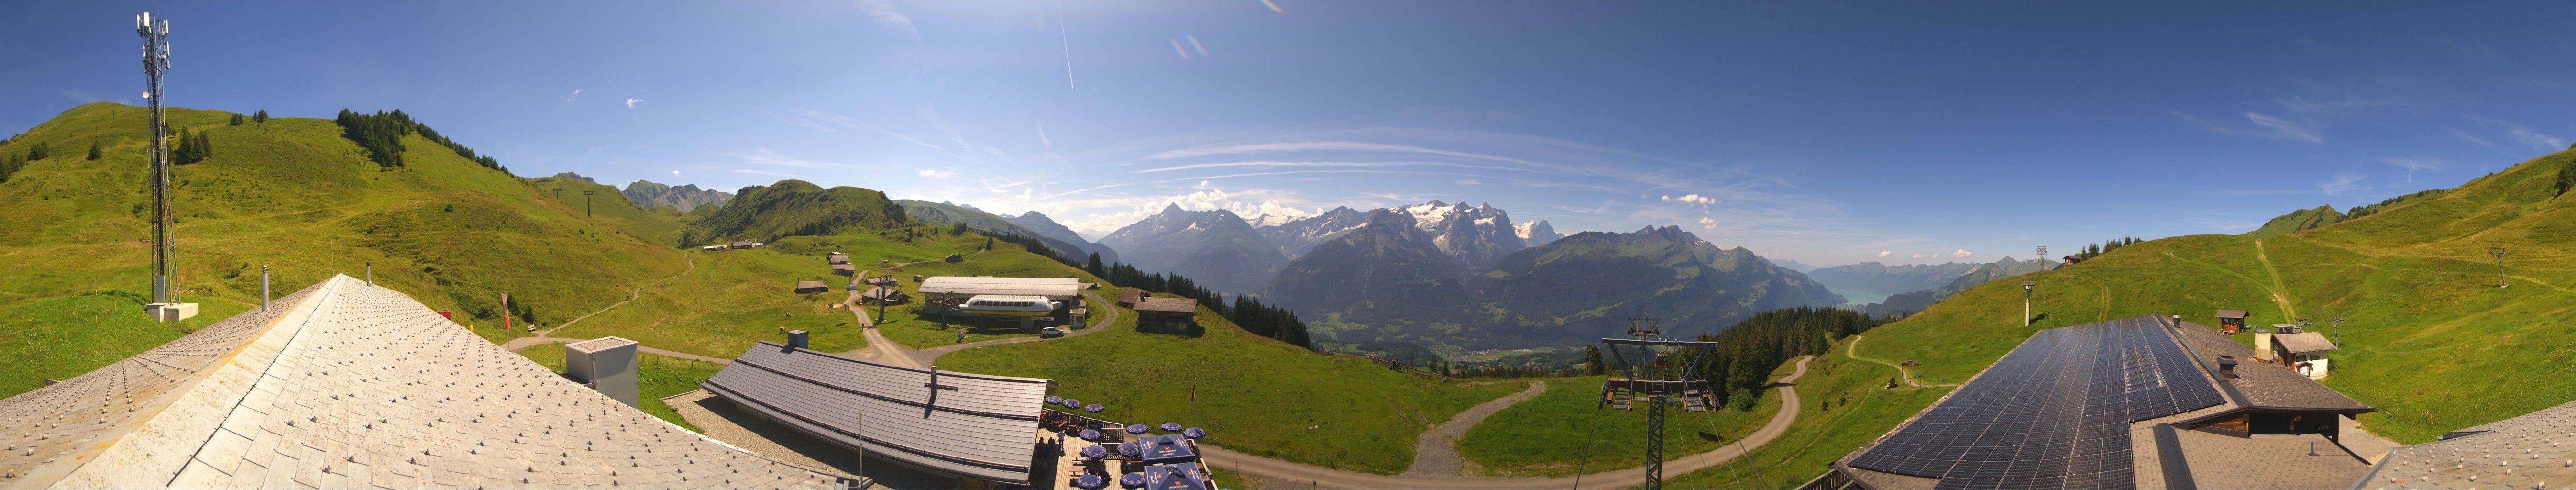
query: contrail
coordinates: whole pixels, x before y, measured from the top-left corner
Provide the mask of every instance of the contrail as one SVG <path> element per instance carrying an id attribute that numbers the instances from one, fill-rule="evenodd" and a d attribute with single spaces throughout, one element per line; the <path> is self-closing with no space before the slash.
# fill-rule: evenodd
<path id="1" fill-rule="evenodd" d="M 1063 49 L 1066 67 L 1067 66 L 1068 88 L 1070 90 L 1074 89 L 1073 69 L 1070 56 L 1069 45 L 1069 35 L 1065 30 L 1064 14 L 1062 8 L 1062 3 L 1060 0 L 1057 5 L 1059 12 L 1059 27 L 1060 39 L 1063 43 Z"/>

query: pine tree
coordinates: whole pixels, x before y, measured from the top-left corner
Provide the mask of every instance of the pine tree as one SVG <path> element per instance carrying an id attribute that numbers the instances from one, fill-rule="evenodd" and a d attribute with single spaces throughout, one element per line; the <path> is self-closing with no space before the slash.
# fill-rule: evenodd
<path id="1" fill-rule="evenodd" d="M 1100 253 L 1092 252 L 1089 255 L 1085 268 L 1086 271 L 1097 277 L 1101 276 L 1105 276 L 1105 271 Z"/>
<path id="2" fill-rule="evenodd" d="M 189 129 L 183 128 L 175 147 L 171 151 L 170 156 L 173 160 L 173 164 L 178 165 L 193 163 L 190 157 L 194 154 L 193 149 L 194 138 L 192 133 Z"/>
<path id="3" fill-rule="evenodd" d="M 102 148 L 100 143 L 94 141 L 87 153 L 85 160 L 97 160 L 102 158 Z"/>
<path id="4" fill-rule="evenodd" d="M 246 120 L 244 116 L 238 114 L 234 114 L 229 118 L 228 125 L 237 126 L 244 124 Z"/>
<path id="5" fill-rule="evenodd" d="M 1588 374 L 1595 375 L 1604 375 L 1607 371 L 1607 367 L 1599 347 L 1595 345 L 1586 345 L 1583 361 L 1586 365 L 1586 370 Z"/>
<path id="6" fill-rule="evenodd" d="M 27 160 L 43 160 L 50 157 L 50 147 L 45 143 L 39 142 L 32 145 L 26 157 Z"/>
<path id="7" fill-rule="evenodd" d="M 269 119 L 268 113 L 264 110 L 258 110 L 252 117 L 253 121 L 260 123 L 260 125 L 264 127 L 264 122 Z"/>

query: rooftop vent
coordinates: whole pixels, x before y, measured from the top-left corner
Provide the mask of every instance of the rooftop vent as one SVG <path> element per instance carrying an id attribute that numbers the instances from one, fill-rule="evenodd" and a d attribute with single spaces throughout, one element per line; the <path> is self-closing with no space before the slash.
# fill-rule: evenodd
<path id="1" fill-rule="evenodd" d="M 2232 355 L 2222 355 L 2217 358 L 2220 374 L 2227 378 L 2234 378 L 2238 377 L 2236 369 L 2239 361 Z"/>
<path id="2" fill-rule="evenodd" d="M 640 390 L 637 368 L 638 343 L 632 340 L 612 336 L 564 345 L 567 367 L 566 376 L 630 407 L 640 407 Z"/>
<path id="3" fill-rule="evenodd" d="M 802 330 L 792 330 L 787 332 L 788 338 L 788 346 L 792 349 L 804 349 L 809 348 L 808 337 L 809 332 Z"/>

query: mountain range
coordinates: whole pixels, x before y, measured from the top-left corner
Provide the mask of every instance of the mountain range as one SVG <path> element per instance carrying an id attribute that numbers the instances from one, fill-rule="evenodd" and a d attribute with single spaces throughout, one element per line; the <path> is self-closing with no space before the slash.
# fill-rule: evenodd
<path id="1" fill-rule="evenodd" d="M 1189 211 L 1170 204 L 1160 212 L 1104 236 L 1099 242 L 1121 251 L 1125 262 L 1145 271 L 1177 274 L 1190 278 L 1200 286 L 1217 291 L 1238 294 L 1257 289 L 1287 262 L 1284 255 L 1260 236 L 1245 219 L 1228 210 Z"/>
<path id="2" fill-rule="evenodd" d="M 666 206 L 673 208 L 683 213 L 689 213 L 702 206 L 722 206 L 735 196 L 730 193 L 708 189 L 700 189 L 692 183 L 674 186 L 640 180 L 628 184 L 621 192 L 629 201 L 645 207 Z"/>
<path id="3" fill-rule="evenodd" d="M 1983 264 L 1962 263 L 1887 265 L 1875 261 L 1810 270 L 1806 273 L 1814 279 L 1838 291 L 1881 296 L 1936 289 L 1946 286 L 1961 276 L 1975 270 Z"/>
<path id="4" fill-rule="evenodd" d="M 1084 240 L 1040 214 L 1032 212 L 1023 218 L 1008 218 L 992 214 L 973 207 L 943 202 L 936 203 L 909 199 L 894 199 L 894 203 L 903 207 L 907 217 L 917 221 L 944 226 L 963 225 L 986 235 L 1019 235 L 1037 238 L 1057 254 L 1072 260 L 1083 260 L 1091 253 L 1100 253 L 1105 263 L 1118 261 L 1118 253 L 1108 247 Z M 1054 234 L 1024 225 L 1023 222 L 1060 230 L 1061 234 Z M 1070 240 L 1063 239 L 1070 234 Z"/>

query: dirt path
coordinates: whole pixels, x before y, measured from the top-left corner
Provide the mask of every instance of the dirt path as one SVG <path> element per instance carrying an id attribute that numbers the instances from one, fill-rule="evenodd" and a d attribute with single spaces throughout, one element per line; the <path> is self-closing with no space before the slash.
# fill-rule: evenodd
<path id="1" fill-rule="evenodd" d="M 642 289 L 684 276 L 694 271 L 695 265 L 692 256 L 695 250 L 684 252 L 684 261 L 689 266 L 683 272 L 642 285 L 637 286 L 630 294 L 629 298 L 601 309 L 566 322 L 556 327 L 536 332 L 536 336 L 513 339 L 503 344 L 505 350 L 516 351 L 531 346 L 546 343 L 563 343 L 556 340 L 580 341 L 588 339 L 559 339 L 550 337 L 551 332 L 574 325 L 580 321 L 623 305 L 639 298 Z"/>
<path id="2" fill-rule="evenodd" d="M 2264 247 L 2264 241 L 2259 239 L 2254 242 L 2258 260 L 2272 280 L 2269 288 L 2273 299 L 2283 312 L 2285 320 L 2298 318 L 2287 288 L 2285 283 L 2272 262 L 2268 260 L 2268 255 Z"/>
<path id="3" fill-rule="evenodd" d="M 1443 478 L 1362 473 L 1257 457 L 1211 445 L 1201 445 L 1206 461 L 1213 466 L 1261 478 L 1274 487 L 1306 486 L 1320 488 L 1378 489 L 1485 489 L 1576 488 L 1578 484 L 1598 488 L 1624 488 L 1642 486 L 1644 481 L 1643 467 L 1633 468 L 1576 476 L 1548 478 L 1483 478 L 1457 477 Z M 1758 430 L 1735 443 L 1706 452 L 1686 456 L 1664 463 L 1665 474 L 1675 476 L 1727 463 L 1781 436 L 1797 418 L 1800 404 L 1793 382 L 1804 374 L 1813 356 L 1801 356 L 1794 372 L 1778 381 L 1782 404 L 1779 412 Z"/>
<path id="4" fill-rule="evenodd" d="M 863 328 L 863 333 L 869 345 L 863 349 L 842 353 L 846 355 L 895 365 L 915 367 L 926 367 L 927 363 L 920 362 L 913 357 L 911 349 L 882 336 L 876 328 Z"/>
<path id="5" fill-rule="evenodd" d="M 1847 347 L 1847 357 L 1853 359 L 1874 362 L 1890 366 L 1899 369 L 1902 376 L 1909 385 L 1917 387 L 1953 387 L 1962 386 L 1959 384 L 1934 384 L 1928 385 L 1919 383 L 1906 367 L 1898 364 L 1875 359 L 1858 357 L 1856 353 L 1857 346 L 1862 339 L 1862 335 L 1853 335 L 1853 340 Z"/>
<path id="6" fill-rule="evenodd" d="M 1413 464 L 1401 475 L 1415 477 L 1456 477 L 1464 474 L 1464 458 L 1457 452 L 1456 443 L 1472 428 L 1501 410 L 1530 399 L 1546 391 L 1549 386 L 1543 381 L 1533 381 L 1525 391 L 1509 395 L 1479 404 L 1454 416 L 1449 420 L 1422 434 L 1417 442 Z"/>

